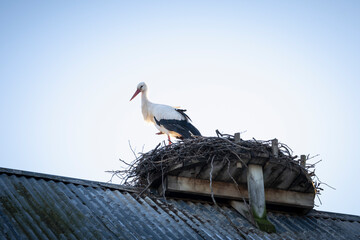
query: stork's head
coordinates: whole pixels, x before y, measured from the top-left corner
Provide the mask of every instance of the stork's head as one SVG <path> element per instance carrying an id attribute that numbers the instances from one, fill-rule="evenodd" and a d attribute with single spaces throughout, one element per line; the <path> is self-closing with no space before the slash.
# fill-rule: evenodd
<path id="1" fill-rule="evenodd" d="M 140 92 L 143 92 L 147 90 L 147 86 L 144 82 L 140 82 L 137 86 L 137 88 L 134 94 L 130 100 L 130 101 L 136 97 Z"/>

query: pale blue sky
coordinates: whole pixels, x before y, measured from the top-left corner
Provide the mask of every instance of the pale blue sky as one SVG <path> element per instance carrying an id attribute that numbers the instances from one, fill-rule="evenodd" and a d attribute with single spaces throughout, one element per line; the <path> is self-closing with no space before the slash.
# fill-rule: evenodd
<path id="1" fill-rule="evenodd" d="M 111 177 L 103 171 L 120 169 L 119 158 L 129 161 L 134 160 L 127 141 L 139 152 L 143 147 L 146 152 L 166 138 L 155 135 L 156 129 L 143 121 L 140 109 L 140 97 L 129 102 L 138 82 L 145 81 L 150 89 L 149 97 L 155 102 L 186 108 L 196 127 L 206 136 L 214 136 L 216 128 L 225 133 L 244 131 L 243 139 L 268 139 L 277 138 L 291 147 L 296 154 L 321 154 L 313 161 L 322 160 L 316 171 L 321 180 L 335 187 L 336 191 L 326 187 L 321 198 L 323 205 L 316 209 L 360 215 L 359 192 L 357 185 L 360 180 L 359 168 L 360 100 L 360 66 L 360 1 L 184 1 L 178 2 L 152 1 L 1 1 L 0 9 L 0 166 L 5 167 L 107 182 Z"/>

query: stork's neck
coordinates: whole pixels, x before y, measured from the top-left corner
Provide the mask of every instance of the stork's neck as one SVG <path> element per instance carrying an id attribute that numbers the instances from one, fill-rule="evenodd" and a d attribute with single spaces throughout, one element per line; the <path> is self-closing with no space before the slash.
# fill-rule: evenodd
<path id="1" fill-rule="evenodd" d="M 151 113 L 151 107 L 152 103 L 149 100 L 147 94 L 147 90 L 146 90 L 142 92 L 142 97 L 141 101 L 142 109 L 142 113 L 145 121 L 147 121 L 154 122 L 153 117 Z"/>
<path id="2" fill-rule="evenodd" d="M 143 90 L 141 97 L 142 97 L 141 102 L 143 107 L 144 105 L 147 106 L 150 102 L 148 98 L 148 94 L 146 89 L 144 92 Z"/>

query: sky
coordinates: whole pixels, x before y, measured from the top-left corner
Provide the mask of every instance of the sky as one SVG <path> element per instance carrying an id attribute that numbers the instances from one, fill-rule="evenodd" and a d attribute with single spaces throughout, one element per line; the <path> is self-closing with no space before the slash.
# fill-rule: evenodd
<path id="1" fill-rule="evenodd" d="M 158 143 L 166 140 L 166 136 L 155 135 L 157 129 L 143 120 L 140 107 L 140 96 L 129 102 L 139 82 L 146 82 L 149 89 L 149 98 L 154 102 L 185 108 L 193 123 L 204 136 L 215 136 L 216 129 L 223 133 L 243 132 L 241 138 L 266 140 L 275 138 L 291 147 L 295 154 L 319 155 L 308 162 L 322 161 L 316 165 L 316 173 L 320 180 L 336 189 L 322 185 L 324 189 L 320 197 L 322 204 L 316 199 L 319 210 L 360 215 L 360 192 L 357 186 L 360 181 L 359 167 L 360 101 L 360 1 L 354 1 L 118 1 L 0 1 L 0 167 L 10 168 L 106 182 L 112 177 L 104 171 L 122 169 L 121 159 L 131 163 L 135 159 L 131 147 L 136 153 L 153 149 Z"/>

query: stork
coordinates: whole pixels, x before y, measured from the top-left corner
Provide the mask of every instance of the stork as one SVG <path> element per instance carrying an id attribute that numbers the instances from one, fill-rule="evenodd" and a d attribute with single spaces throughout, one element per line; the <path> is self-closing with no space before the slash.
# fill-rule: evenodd
<path id="1" fill-rule="evenodd" d="M 136 90 L 130 101 L 134 99 L 140 92 L 141 94 L 141 103 L 142 113 L 145 121 L 153 123 L 159 131 L 158 135 L 162 134 L 166 134 L 170 145 L 172 142 L 170 136 L 180 139 L 184 139 L 193 138 L 193 136 L 201 136 L 199 130 L 192 125 L 189 121 L 191 121 L 187 114 L 185 114 L 186 109 L 180 109 L 176 108 L 166 105 L 153 103 L 149 100 L 147 95 L 148 91 L 147 85 L 143 81 L 137 85 Z"/>

